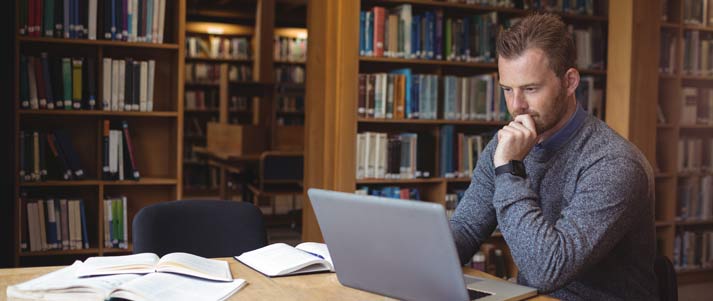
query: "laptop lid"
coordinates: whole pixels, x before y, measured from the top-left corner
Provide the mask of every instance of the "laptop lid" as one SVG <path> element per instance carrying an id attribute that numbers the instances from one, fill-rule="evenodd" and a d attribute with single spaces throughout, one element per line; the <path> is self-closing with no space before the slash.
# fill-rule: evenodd
<path id="1" fill-rule="evenodd" d="M 338 279 L 343 285 L 400 299 L 417 300 L 468 300 L 469 298 L 457 253 L 452 237 L 444 208 L 440 204 L 375 197 L 315 189 L 309 189 L 308 194 L 320 227 L 333 259 Z"/>

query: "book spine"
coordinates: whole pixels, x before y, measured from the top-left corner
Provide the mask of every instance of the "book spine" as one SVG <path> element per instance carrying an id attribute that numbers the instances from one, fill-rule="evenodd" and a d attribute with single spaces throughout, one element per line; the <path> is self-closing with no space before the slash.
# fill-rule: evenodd
<path id="1" fill-rule="evenodd" d="M 168 0 L 156 0 L 159 4 L 158 3 L 159 11 L 158 20 L 157 37 L 155 43 L 163 43 L 164 37 L 165 24 L 166 6 L 166 1 Z"/>
<path id="2" fill-rule="evenodd" d="M 147 101 L 146 107 L 146 111 L 151 112 L 153 111 L 154 103 L 154 98 L 155 76 L 155 67 L 156 65 L 155 60 L 149 60 L 148 65 L 147 78 L 145 82 L 147 82 L 147 93 L 146 97 Z"/>
<path id="3" fill-rule="evenodd" d="M 54 93 L 55 109 L 64 109 L 64 99 L 63 101 L 64 93 L 63 88 L 62 67 L 62 63 L 61 58 L 56 58 L 52 60 L 52 64 L 51 73 L 53 87 L 52 89 Z"/>
<path id="4" fill-rule="evenodd" d="M 103 58 L 102 71 L 102 107 L 104 111 L 111 111 L 111 100 L 112 70 L 112 60 L 109 58 Z"/>
<path id="5" fill-rule="evenodd" d="M 26 134 L 22 129 L 19 133 L 19 161 L 20 165 L 19 176 L 20 181 L 24 181 L 27 173 L 27 168 L 25 155 L 26 149 Z"/>
<path id="6" fill-rule="evenodd" d="M 57 227 L 57 220 L 55 215 L 55 211 L 54 204 L 55 203 L 54 199 L 48 199 L 46 202 L 47 229 L 47 243 L 49 249 L 57 249 L 58 247 L 56 243 L 57 239 L 56 235 Z"/>
<path id="7" fill-rule="evenodd" d="M 55 0 L 44 0 L 44 35 L 47 37 L 54 37 L 54 5 Z"/>
<path id="8" fill-rule="evenodd" d="M 45 203 L 42 199 L 37 201 L 38 207 L 38 216 L 40 232 L 40 246 L 42 247 L 39 249 L 43 251 L 48 250 L 49 247 L 47 243 L 47 230 L 46 225 L 47 223 L 45 215 Z"/>
<path id="9" fill-rule="evenodd" d="M 54 17 L 54 37 L 59 38 L 65 37 L 64 36 L 64 25 L 63 27 L 64 19 L 64 2 L 68 1 L 70 0 L 56 0 L 54 6 L 55 6 Z"/>
<path id="10" fill-rule="evenodd" d="M 83 248 L 85 249 L 89 249 L 89 239 L 88 235 L 86 218 L 85 209 L 85 205 L 84 200 L 79 200 L 80 214 L 81 225 L 82 231 L 82 236 Z"/>
<path id="11" fill-rule="evenodd" d="M 60 199 L 60 215 L 61 225 L 62 249 L 67 250 L 70 248 L 69 243 L 69 233 L 68 216 L 67 199 Z"/>
<path id="12" fill-rule="evenodd" d="M 72 60 L 72 108 L 77 110 L 82 108 L 82 69 L 83 61 L 80 57 Z"/>
<path id="13" fill-rule="evenodd" d="M 109 164 L 110 160 L 109 154 L 110 155 L 109 149 L 110 145 L 109 146 L 110 140 L 110 120 L 103 120 L 103 133 L 102 137 L 103 145 L 103 166 L 102 164 L 103 179 L 110 179 L 110 168 Z"/>
<path id="14" fill-rule="evenodd" d="M 44 133 L 39 133 L 39 168 L 40 166 L 39 180 L 44 181 L 47 177 L 48 171 L 47 173 L 46 160 L 46 134 Z"/>
<path id="15" fill-rule="evenodd" d="M 70 58 L 62 58 L 62 71 L 63 83 L 64 101 L 64 105 L 65 109 L 70 110 L 72 109 L 72 93 L 73 89 L 72 80 L 72 64 Z"/>
<path id="16" fill-rule="evenodd" d="M 41 55 L 42 73 L 45 90 L 46 96 L 45 94 L 46 100 L 46 109 L 55 109 L 55 103 L 54 96 L 52 88 L 52 80 L 47 53 L 43 52 Z"/>
<path id="17" fill-rule="evenodd" d="M 129 11 L 129 2 L 132 0 L 122 0 L 122 23 L 121 21 L 122 27 L 122 40 L 124 41 L 128 41 L 129 39 L 128 17 Z"/>
<path id="18" fill-rule="evenodd" d="M 112 202 L 112 247 L 116 248 L 119 244 L 119 205 L 118 199 L 113 199 Z"/>
<path id="19" fill-rule="evenodd" d="M 124 72 L 124 90 L 123 88 L 124 94 L 124 111 L 132 111 L 133 107 L 132 105 L 133 101 L 133 89 L 132 91 L 133 80 L 132 76 L 133 72 L 133 64 L 134 62 L 132 58 L 127 59 L 123 70 Z"/>
<path id="20" fill-rule="evenodd" d="M 146 62 L 142 62 L 134 61 L 132 68 L 132 91 L 131 89 L 132 97 L 132 110 L 137 111 L 146 111 L 146 102 L 145 95 L 142 95 L 141 93 L 145 79 L 146 72 L 141 72 L 148 67 L 147 66 Z"/>
<path id="21" fill-rule="evenodd" d="M 89 0 L 88 7 L 88 39 L 92 40 L 96 40 L 97 38 L 97 25 L 98 1 L 100 0 Z"/>
<path id="22" fill-rule="evenodd" d="M 119 60 L 117 81 L 118 83 L 117 91 L 117 95 L 119 111 L 125 111 L 125 102 L 126 98 L 125 89 L 126 82 L 125 79 L 126 65 L 126 60 Z"/>
<path id="23" fill-rule="evenodd" d="M 146 2 L 146 21 L 145 25 L 146 29 L 145 30 L 146 34 L 145 38 L 145 42 L 152 42 L 153 38 L 153 32 L 154 10 L 154 0 L 145 0 Z"/>
<path id="24" fill-rule="evenodd" d="M 123 249 L 128 249 L 128 233 L 127 212 L 128 209 L 127 204 L 127 198 L 124 196 L 121 197 L 122 205 L 122 238 L 123 244 L 119 246 Z"/>
<path id="25" fill-rule="evenodd" d="M 140 179 L 140 175 L 136 161 L 133 143 L 132 142 L 128 127 L 128 122 L 122 121 L 123 136 L 124 136 L 126 148 L 129 156 L 133 179 L 138 180 Z"/>
<path id="26" fill-rule="evenodd" d="M 39 133 L 35 131 L 32 135 L 32 146 L 33 162 L 32 167 L 33 165 L 32 174 L 32 180 L 37 181 L 39 181 L 40 177 L 39 146 Z"/>
<path id="27" fill-rule="evenodd" d="M 29 100 L 30 96 L 29 85 L 28 64 L 27 57 L 21 54 L 20 61 L 20 109 L 30 109 L 30 102 Z"/>
<path id="28" fill-rule="evenodd" d="M 21 1 L 20 0 L 19 15 L 19 24 L 18 33 L 21 35 L 25 35 L 27 34 L 28 22 L 28 2 L 30 1 L 25 0 Z"/>
<path id="29" fill-rule="evenodd" d="M 103 201 L 104 225 L 104 234 L 103 232 L 104 238 L 104 247 L 107 248 L 111 248 L 111 237 L 110 233 L 111 229 L 111 201 L 107 198 L 106 197 Z"/>
<path id="30" fill-rule="evenodd" d="M 73 26 L 74 25 L 70 24 L 70 20 L 71 16 L 70 11 L 71 4 L 73 0 L 64 0 L 63 7 L 63 37 L 66 38 L 70 38 L 71 33 Z"/>
<path id="31" fill-rule="evenodd" d="M 44 81 L 44 76 L 41 59 L 35 58 L 33 60 L 34 73 L 35 75 L 36 84 L 38 99 L 38 109 L 46 109 L 47 107 L 46 89 Z"/>

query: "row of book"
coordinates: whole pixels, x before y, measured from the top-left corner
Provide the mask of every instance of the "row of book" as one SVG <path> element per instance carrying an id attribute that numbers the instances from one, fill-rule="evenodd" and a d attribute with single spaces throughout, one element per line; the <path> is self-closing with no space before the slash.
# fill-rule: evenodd
<path id="1" fill-rule="evenodd" d="M 306 62 L 307 56 L 307 38 L 293 38 L 289 37 L 275 36 L 274 39 L 274 60 L 284 62 Z"/>
<path id="2" fill-rule="evenodd" d="M 684 136 L 679 139 L 678 144 L 678 170 L 681 172 L 701 172 L 707 170 L 713 170 L 713 138 L 689 137 Z"/>
<path id="3" fill-rule="evenodd" d="M 391 134 L 375 132 L 363 132 L 357 134 L 356 153 L 357 158 L 356 179 L 363 179 L 371 178 L 382 179 L 410 179 L 430 176 L 429 172 L 419 170 L 420 165 L 418 153 L 418 134 L 414 133 L 409 133 Z"/>
<path id="4" fill-rule="evenodd" d="M 117 197 L 107 197 L 103 200 L 104 204 L 104 220 L 103 235 L 105 248 L 112 248 L 129 249 L 127 213 L 128 210 L 127 197 L 123 196 Z"/>
<path id="5" fill-rule="evenodd" d="M 422 74 L 412 74 L 411 70 L 407 68 L 395 70 L 390 73 L 360 74 L 358 78 L 359 89 L 357 113 L 360 117 L 373 118 L 400 119 L 437 119 L 438 113 L 438 107 L 437 103 L 439 80 L 438 75 Z"/>
<path id="6" fill-rule="evenodd" d="M 154 95 L 155 60 L 141 61 L 130 59 L 121 59 L 103 58 L 101 69 L 102 75 L 101 95 L 97 95 L 96 74 L 96 67 L 94 58 L 87 58 L 49 57 L 44 51 L 39 57 L 22 56 L 20 66 L 20 108 L 25 109 L 38 109 L 93 110 L 100 109 L 106 111 L 137 111 L 148 112 L 153 111 Z M 101 103 L 96 102 L 101 97 Z"/>
<path id="7" fill-rule="evenodd" d="M 579 84 L 575 92 L 575 97 L 580 106 L 586 111 L 598 118 L 604 120 L 604 92 L 597 77 L 593 76 L 581 76 Z"/>
<path id="8" fill-rule="evenodd" d="M 684 31 L 684 53 L 683 70 L 684 74 L 699 76 L 708 76 L 713 75 L 713 35 L 709 33 L 701 32 L 697 30 Z"/>
<path id="9" fill-rule="evenodd" d="M 185 101 L 185 110 L 198 110 L 219 109 L 219 91 L 216 89 L 212 89 L 196 90 L 190 89 L 192 90 L 186 90 L 184 95 Z"/>
<path id="10" fill-rule="evenodd" d="M 293 65 L 288 66 L 284 65 L 275 67 L 275 81 L 278 83 L 282 83 L 303 84 L 305 81 L 305 69 L 303 66 Z"/>
<path id="11" fill-rule="evenodd" d="M 191 84 L 220 84 L 220 64 L 202 63 L 185 63 L 185 82 Z M 244 82 L 252 80 L 252 69 L 250 66 L 242 65 L 229 65 L 228 70 L 228 80 L 231 82 Z"/>
<path id="12" fill-rule="evenodd" d="M 684 23 L 690 24 L 703 25 L 713 25 L 713 1 L 709 0 L 683 0 L 683 19 Z M 671 3 L 667 3 L 671 0 L 661 0 L 664 4 L 664 11 L 668 12 Z"/>
<path id="13" fill-rule="evenodd" d="M 678 33 L 666 30 L 661 30 L 660 43 L 659 70 L 661 73 L 668 74 L 675 74 L 677 70 L 677 56 L 676 56 L 678 45 Z"/>
<path id="14" fill-rule="evenodd" d="M 359 186 L 355 192 L 356 194 L 363 195 L 367 195 L 383 197 L 399 199 L 408 200 L 422 200 L 420 190 L 419 188 L 393 186 L 379 187 Z"/>
<path id="15" fill-rule="evenodd" d="M 464 190 L 455 190 L 445 195 L 445 203 L 444 205 L 448 219 L 450 220 L 450 219 L 453 215 L 459 203 L 463 197 L 465 192 Z"/>
<path id="16" fill-rule="evenodd" d="M 492 138 L 492 134 L 467 135 L 463 133 L 455 133 L 455 127 L 452 125 L 445 125 L 440 128 L 440 162 L 440 168 L 439 173 L 441 177 L 448 178 L 468 178 L 472 176 L 472 172 L 475 167 L 482 152 L 487 144 Z"/>
<path id="17" fill-rule="evenodd" d="M 84 171 L 81 165 L 77 150 L 72 143 L 69 134 L 60 128 L 55 130 L 46 132 L 43 131 L 21 130 L 19 134 L 20 161 L 19 180 L 24 181 L 67 180 L 79 180 L 85 177 Z"/>
<path id="18" fill-rule="evenodd" d="M 124 120 L 119 123 L 113 123 L 109 120 L 104 120 L 103 127 L 103 140 L 102 175 L 104 180 L 139 180 L 140 177 L 134 143 L 131 138 L 132 136 L 129 130 L 128 122 Z"/>
<path id="19" fill-rule="evenodd" d="M 446 2 L 455 3 L 475 4 L 480 5 L 496 7 L 515 8 L 525 10 L 542 10 L 552 12 L 581 15 L 598 16 L 606 15 L 608 11 L 608 0 L 446 0 Z"/>
<path id="20" fill-rule="evenodd" d="M 286 116 L 282 115 L 284 116 L 278 116 L 276 119 L 276 124 L 279 126 L 304 126 L 305 121 L 304 120 L 304 116 Z"/>
<path id="21" fill-rule="evenodd" d="M 682 104 L 680 125 L 687 125 L 702 124 L 705 125 L 713 125 L 713 88 L 687 87 L 682 87 Z"/>
<path id="22" fill-rule="evenodd" d="M 101 38 L 108 40 L 117 40 L 133 42 L 163 43 L 164 37 L 166 6 L 166 0 L 24 0 L 19 3 L 20 7 L 19 24 L 19 34 L 38 37 L 73 38 L 94 40 Z M 97 20 L 101 16 L 104 20 Z"/>
<path id="23" fill-rule="evenodd" d="M 211 36 L 207 37 L 197 36 L 188 36 L 186 39 L 186 55 L 190 58 L 209 58 L 232 59 L 249 59 L 251 55 L 251 47 L 249 38 L 245 37 L 231 37 Z"/>
<path id="24" fill-rule="evenodd" d="M 304 112 L 304 96 L 278 96 L 277 99 L 277 109 L 276 107 L 278 113 L 287 113 Z"/>
<path id="25" fill-rule="evenodd" d="M 497 74 L 493 73 L 469 77 L 444 76 L 444 110 L 443 117 L 447 120 L 473 120 L 504 121 L 510 118 L 503 93 L 498 84 Z"/>
<path id="26" fill-rule="evenodd" d="M 96 71 L 94 58 L 49 57 L 44 51 L 39 57 L 22 55 L 20 59 L 20 108 L 25 109 L 87 109 L 92 110 L 97 108 L 96 97 Z"/>
<path id="27" fill-rule="evenodd" d="M 687 178 L 679 181 L 678 190 L 678 208 L 677 220 L 709 220 L 713 219 L 713 175 L 707 175 L 700 178 Z"/>
<path id="28" fill-rule="evenodd" d="M 20 203 L 25 204 L 25 213 L 23 217 L 24 221 L 21 225 L 25 226 L 21 235 L 21 250 L 31 252 L 53 250 L 65 250 L 88 249 L 90 240 L 87 234 L 87 225 L 84 200 L 80 199 L 57 197 L 58 198 L 35 199 L 32 198 Z"/>
<path id="29" fill-rule="evenodd" d="M 713 231 L 681 231 L 676 233 L 674 244 L 674 254 L 673 263 L 676 270 L 693 270 L 703 268 L 709 268 L 713 267 Z"/>

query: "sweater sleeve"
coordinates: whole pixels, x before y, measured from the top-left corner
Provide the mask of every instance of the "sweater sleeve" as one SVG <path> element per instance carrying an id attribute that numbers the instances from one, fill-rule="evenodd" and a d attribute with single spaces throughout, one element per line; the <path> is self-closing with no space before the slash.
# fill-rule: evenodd
<path id="1" fill-rule="evenodd" d="M 595 263 L 608 254 L 628 231 L 636 220 L 636 213 L 645 208 L 648 192 L 648 176 L 644 167 L 637 161 L 624 157 L 617 158 L 602 158 L 589 165 L 578 174 L 575 191 L 558 220 L 553 224 L 544 218 L 539 203 L 539 196 L 528 187 L 527 180 L 508 174 L 502 174 L 496 177 L 493 202 L 500 228 L 518 267 L 521 279 L 527 285 L 538 288 L 539 292 L 548 292 L 556 290 L 564 286 L 590 265 Z"/>
<path id="2" fill-rule="evenodd" d="M 495 188 L 493 184 L 494 175 L 492 164 L 492 153 L 496 144 L 494 139 L 483 152 L 478 161 L 470 184 L 452 217 L 450 223 L 460 260 L 463 265 L 470 259 L 484 241 L 489 238 L 497 225 L 495 210 L 492 203 L 493 195 Z"/>

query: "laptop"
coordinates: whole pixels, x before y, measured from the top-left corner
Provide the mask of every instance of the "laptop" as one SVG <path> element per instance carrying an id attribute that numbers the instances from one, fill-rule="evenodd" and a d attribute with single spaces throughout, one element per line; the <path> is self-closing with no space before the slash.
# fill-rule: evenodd
<path id="1" fill-rule="evenodd" d="M 337 277 L 342 285 L 403 300 L 473 300 L 484 301 L 507 300 L 521 300 L 538 294 L 535 289 L 504 281 L 468 276 L 463 274 L 444 208 L 441 204 L 360 195 L 309 188 L 308 194 L 324 238 L 334 263 Z"/>

